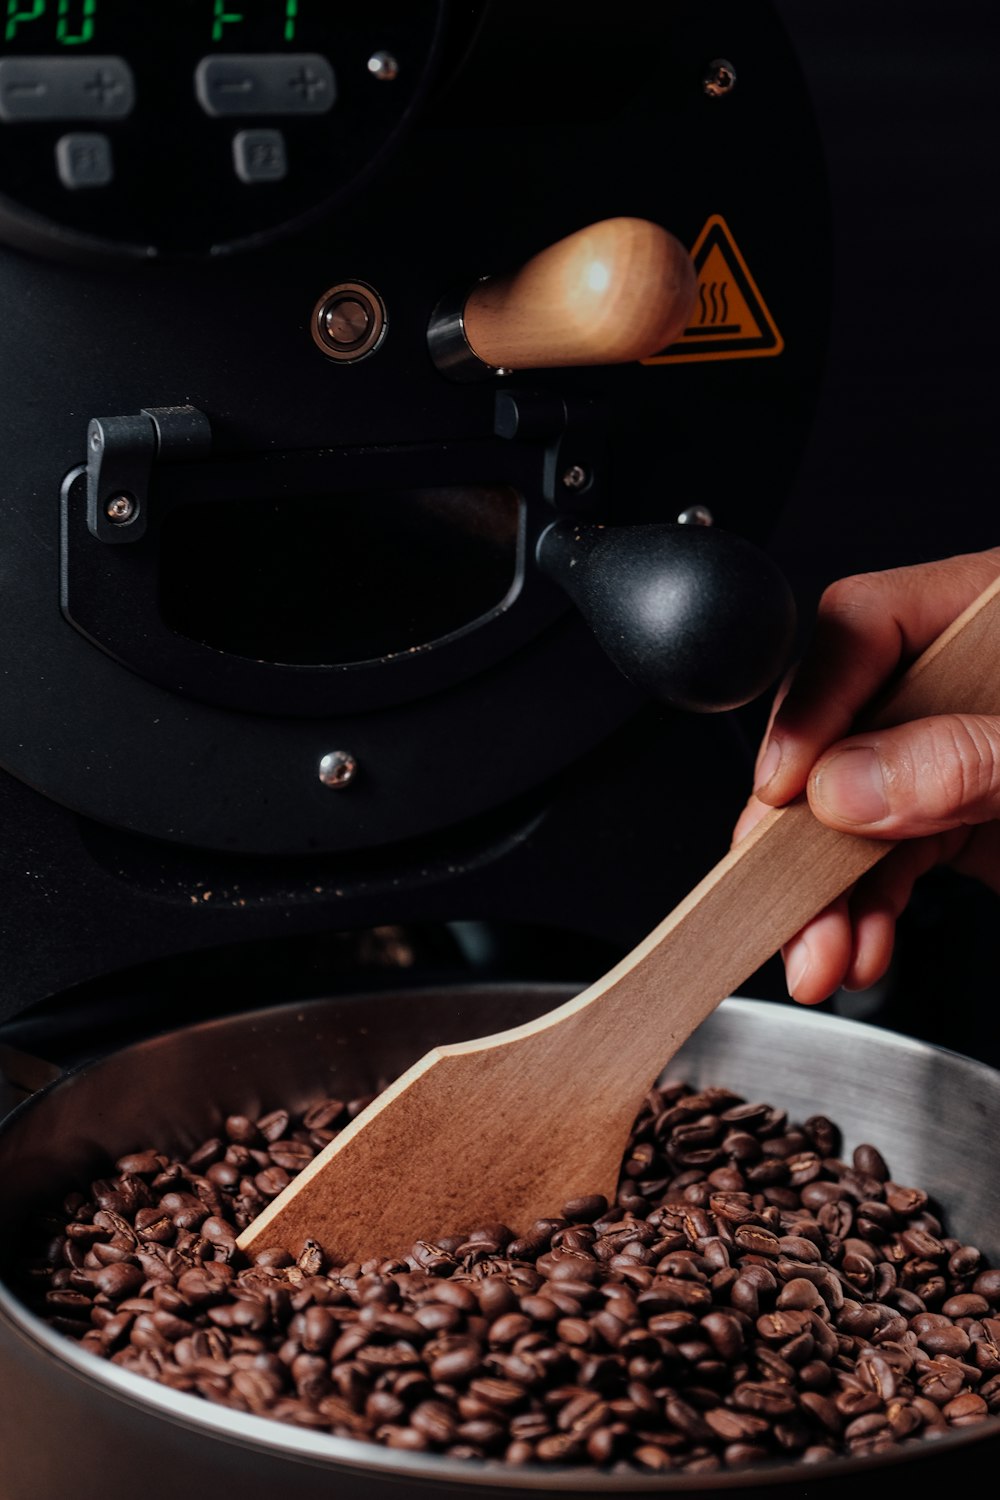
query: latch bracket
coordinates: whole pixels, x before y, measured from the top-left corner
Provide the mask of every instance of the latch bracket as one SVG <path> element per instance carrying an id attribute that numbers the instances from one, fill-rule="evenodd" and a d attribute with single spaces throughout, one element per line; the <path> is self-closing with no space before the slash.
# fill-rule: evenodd
<path id="1" fill-rule="evenodd" d="M 194 406 L 144 408 L 136 415 L 95 418 L 89 422 L 87 432 L 87 527 L 97 540 L 114 544 L 140 540 L 146 529 L 154 464 L 203 457 L 211 451 L 212 437 L 209 419 Z"/>

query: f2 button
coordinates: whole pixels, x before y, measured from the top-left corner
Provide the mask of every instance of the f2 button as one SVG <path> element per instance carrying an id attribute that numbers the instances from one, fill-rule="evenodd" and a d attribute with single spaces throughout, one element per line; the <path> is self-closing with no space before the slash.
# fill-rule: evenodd
<path id="1" fill-rule="evenodd" d="M 254 129 L 237 132 L 233 140 L 233 155 L 235 171 L 240 180 L 249 184 L 282 181 L 287 173 L 287 161 L 284 138 L 280 131 L 271 129 Z"/>

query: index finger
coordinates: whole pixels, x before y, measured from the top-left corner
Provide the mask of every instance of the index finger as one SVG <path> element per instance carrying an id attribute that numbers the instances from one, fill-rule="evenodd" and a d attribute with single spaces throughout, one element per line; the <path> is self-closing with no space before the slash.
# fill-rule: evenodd
<path id="1" fill-rule="evenodd" d="M 859 713 L 899 668 L 916 658 L 1000 573 L 1000 547 L 983 552 L 843 579 L 828 587 L 820 600 L 811 641 L 776 708 L 758 763 L 754 791 L 759 800 L 776 807 L 803 792 L 810 770 L 822 752 L 851 731 Z"/>

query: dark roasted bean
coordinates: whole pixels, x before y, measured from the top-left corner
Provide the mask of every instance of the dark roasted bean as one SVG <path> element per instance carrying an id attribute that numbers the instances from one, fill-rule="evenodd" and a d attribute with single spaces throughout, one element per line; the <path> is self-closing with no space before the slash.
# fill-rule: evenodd
<path id="1" fill-rule="evenodd" d="M 927 1203 L 927 1195 L 921 1189 L 903 1186 L 887 1179 L 884 1190 L 886 1202 L 893 1212 L 901 1217 L 910 1218 L 920 1213 Z"/>
<path id="2" fill-rule="evenodd" d="M 745 1340 L 742 1323 L 735 1314 L 724 1311 L 712 1311 L 702 1316 L 699 1327 L 707 1333 L 716 1354 L 731 1365 L 744 1348 Z"/>
<path id="3" fill-rule="evenodd" d="M 251 1145 L 259 1139 L 257 1124 L 245 1116 L 234 1114 L 226 1118 L 224 1127 L 226 1135 L 231 1142 L 241 1145 Z"/>
<path id="4" fill-rule="evenodd" d="M 563 1205 L 562 1212 L 563 1217 L 574 1223 L 581 1222 L 592 1223 L 606 1213 L 608 1208 L 607 1200 L 603 1195 L 593 1194 L 579 1197 L 570 1200 Z"/>
<path id="5" fill-rule="evenodd" d="M 302 1126 L 307 1131 L 321 1130 L 336 1126 L 346 1114 L 346 1106 L 343 1100 L 328 1098 L 319 1101 L 308 1109 L 302 1117 Z"/>
<path id="6" fill-rule="evenodd" d="M 944 1315 L 954 1319 L 964 1318 L 981 1319 L 989 1314 L 989 1304 L 985 1298 L 974 1293 L 962 1293 L 951 1297 L 942 1304 L 941 1310 Z"/>
<path id="7" fill-rule="evenodd" d="M 786 1416 L 795 1411 L 797 1405 L 795 1392 L 790 1385 L 782 1382 L 745 1382 L 735 1387 L 732 1397 L 734 1405 L 741 1411 L 752 1412 L 764 1417 L 772 1418 Z"/>
<path id="8" fill-rule="evenodd" d="M 855 1148 L 852 1159 L 855 1167 L 859 1172 L 880 1182 L 885 1183 L 889 1178 L 889 1170 L 883 1157 L 876 1147 L 869 1144 L 861 1144 Z"/>
<path id="9" fill-rule="evenodd" d="M 979 1272 L 974 1279 L 971 1290 L 976 1294 L 983 1297 L 993 1308 L 1000 1309 L 1000 1267 L 993 1269 L 986 1269 Z"/>
<path id="10" fill-rule="evenodd" d="M 121 1262 L 103 1267 L 91 1273 L 90 1278 L 95 1290 L 115 1302 L 136 1295 L 142 1286 L 145 1279 L 143 1272 L 137 1265 Z"/>
<path id="11" fill-rule="evenodd" d="M 26 1282 L 39 1278 L 50 1323 L 122 1367 L 239 1409 L 408 1451 L 511 1463 L 580 1464 L 709 1474 L 752 1466 L 784 1453 L 808 1464 L 842 1453 L 865 1455 L 917 1436 L 977 1423 L 1000 1408 L 1000 1273 L 984 1264 L 981 1251 L 949 1236 L 922 1190 L 895 1183 L 879 1150 L 866 1142 L 841 1161 L 839 1128 L 819 1114 L 798 1126 L 772 1105 L 745 1102 L 729 1091 L 671 1085 L 651 1090 L 623 1165 L 615 1206 L 599 1194 L 581 1194 L 517 1235 L 505 1224 L 485 1223 L 414 1244 L 409 1255 L 331 1268 L 316 1241 L 246 1259 L 236 1250 L 236 1235 L 368 1101 L 320 1100 L 300 1117 L 280 1108 L 258 1118 L 230 1114 L 224 1131 L 178 1161 L 155 1150 L 131 1152 L 45 1223 Z"/>
<path id="12" fill-rule="evenodd" d="M 820 1308 L 825 1305 L 822 1295 L 811 1280 L 795 1276 L 783 1284 L 777 1296 L 777 1310 L 802 1310 Z"/>
<path id="13" fill-rule="evenodd" d="M 975 1392 L 967 1391 L 956 1397 L 944 1405 L 941 1412 L 950 1424 L 957 1426 L 969 1425 L 980 1422 L 989 1415 L 989 1408 L 981 1396 Z"/>
<path id="14" fill-rule="evenodd" d="M 307 1144 L 292 1140 L 279 1139 L 269 1146 L 268 1153 L 271 1163 L 293 1174 L 301 1170 L 315 1155 L 313 1148 Z"/>
<path id="15" fill-rule="evenodd" d="M 768 1433 L 769 1424 L 766 1420 L 747 1411 L 730 1409 L 724 1406 L 717 1406 L 706 1411 L 704 1415 L 705 1421 L 715 1435 L 727 1443 L 738 1442 L 753 1442 Z"/>

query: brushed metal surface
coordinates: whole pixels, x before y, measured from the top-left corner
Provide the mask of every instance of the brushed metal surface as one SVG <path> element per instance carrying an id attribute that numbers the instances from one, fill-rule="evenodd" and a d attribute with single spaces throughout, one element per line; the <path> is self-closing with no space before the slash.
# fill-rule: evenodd
<path id="1" fill-rule="evenodd" d="M 244 1500 L 271 1500 L 279 1492 L 293 1500 L 422 1500 L 434 1496 L 609 1493 L 619 1497 L 738 1489 L 742 1500 L 772 1496 L 873 1498 L 919 1461 L 921 1479 L 954 1483 L 1000 1457 L 1000 1418 L 886 1455 L 803 1466 L 792 1463 L 706 1476 L 622 1474 L 560 1468 L 510 1470 L 361 1444 L 227 1410 L 156 1384 L 89 1355 L 36 1319 L 0 1283 L 0 1493 L 4 1500 L 45 1500 L 66 1489 L 78 1500 L 101 1500 L 125 1484 L 148 1500 L 217 1500 L 224 1488 Z M 105 1159 L 153 1142 L 190 1148 L 218 1127 L 227 1112 L 257 1113 L 283 1102 L 294 1107 L 325 1092 L 368 1092 L 407 1066 L 435 1042 L 457 1040 L 529 1019 L 568 997 L 573 987 L 549 985 L 338 997 L 210 1022 L 140 1043 L 64 1078 L 14 1110 L 0 1129 L 0 1225 L 9 1245 L 30 1205 L 97 1171 Z M 846 1153 L 863 1140 L 878 1145 L 897 1180 L 919 1186 L 941 1200 L 950 1230 L 1000 1263 L 1000 1185 L 991 1164 L 991 1147 L 1000 1132 L 1000 1074 L 977 1061 L 877 1028 L 782 1004 L 734 998 L 725 1002 L 694 1034 L 667 1072 L 697 1085 L 717 1084 L 785 1108 L 794 1119 L 824 1112 L 844 1128 Z"/>

